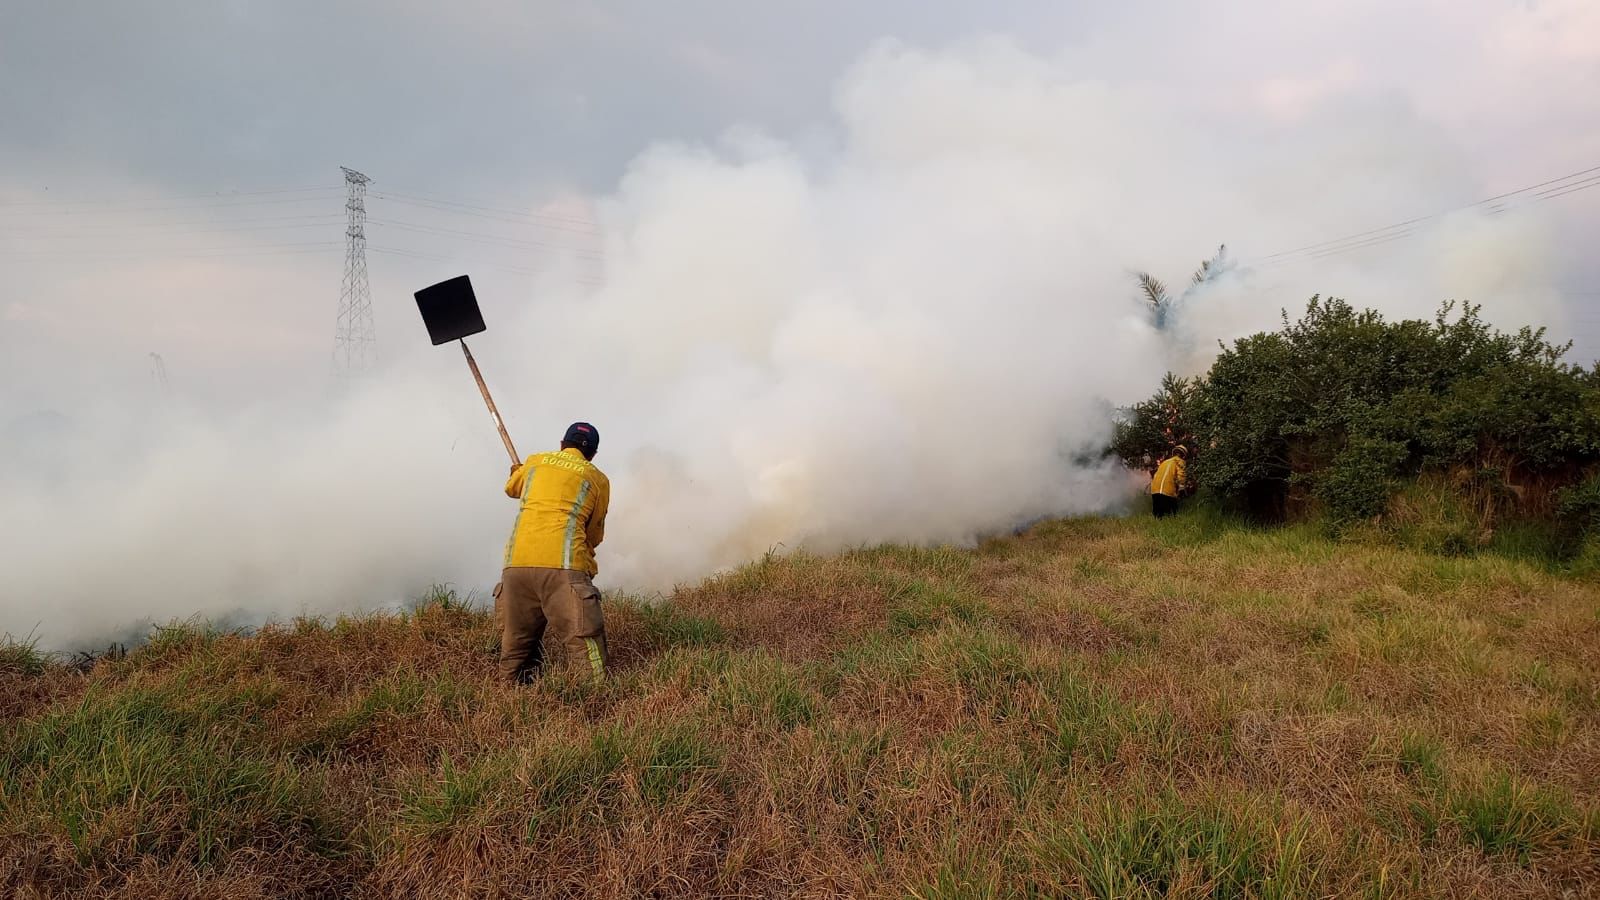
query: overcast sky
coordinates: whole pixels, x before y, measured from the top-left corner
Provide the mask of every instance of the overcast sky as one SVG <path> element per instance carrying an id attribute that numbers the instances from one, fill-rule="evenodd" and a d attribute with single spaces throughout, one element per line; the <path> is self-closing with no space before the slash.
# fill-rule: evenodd
<path id="1" fill-rule="evenodd" d="M 286 367 L 309 370 L 327 355 L 342 263 L 339 191 L 252 195 L 226 207 L 196 195 L 338 187 L 340 164 L 368 172 L 375 189 L 564 215 L 535 229 L 449 210 L 373 205 L 373 215 L 411 228 L 373 226 L 373 245 L 449 260 L 374 255 L 372 281 L 382 309 L 402 315 L 412 289 L 467 262 L 523 267 L 555 252 L 591 259 L 587 196 L 612 191 L 632 158 L 659 141 L 709 141 L 733 126 L 750 126 L 803 145 L 828 146 L 837 79 L 864 51 L 885 38 L 934 49 L 991 34 L 1008 36 L 1032 52 L 1064 59 L 1082 78 L 1141 88 L 1198 112 L 1281 122 L 1347 104 L 1391 109 L 1424 122 L 1453 147 L 1480 192 L 1461 203 L 1600 164 L 1600 4 L 1590 0 L 1305 0 L 1301 2 L 1046 2 L 1039 0 L 648 2 L 225 0 L 207 2 L 9 0 L 0 6 L 0 288 L 0 367 L 8 413 L 53 402 L 41 367 L 53 360 L 52 386 L 65 393 L 94 389 L 93 360 L 142 378 L 147 353 L 160 350 L 177 377 L 235 387 Z M 1600 306 L 1600 271 L 1594 261 L 1600 189 L 1551 201 L 1577 332 L 1587 340 L 1600 321 L 1582 306 Z M 1380 226 L 1437 210 L 1396 207 Z"/>

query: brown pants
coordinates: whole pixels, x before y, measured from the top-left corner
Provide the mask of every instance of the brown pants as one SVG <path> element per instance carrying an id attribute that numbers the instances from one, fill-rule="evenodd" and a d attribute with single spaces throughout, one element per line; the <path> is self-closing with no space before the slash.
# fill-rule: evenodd
<path id="1" fill-rule="evenodd" d="M 523 683 L 543 664 L 542 641 L 547 623 L 552 629 L 568 665 L 602 678 L 605 666 L 605 638 L 600 595 L 587 573 L 567 569 L 528 567 L 508 567 L 503 570 L 501 584 L 496 590 L 496 606 L 502 629 L 499 673 L 507 681 Z"/>

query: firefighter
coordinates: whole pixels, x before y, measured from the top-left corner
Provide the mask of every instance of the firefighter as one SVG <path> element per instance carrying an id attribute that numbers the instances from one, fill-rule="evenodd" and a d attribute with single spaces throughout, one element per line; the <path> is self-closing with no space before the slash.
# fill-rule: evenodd
<path id="1" fill-rule="evenodd" d="M 525 683 L 543 664 L 542 640 L 547 625 L 552 629 L 566 663 L 599 679 L 605 673 L 606 649 L 600 594 L 591 580 L 599 572 L 594 552 L 603 540 L 610 495 L 609 479 L 592 462 L 600 442 L 597 430 L 590 423 L 578 422 L 568 428 L 558 451 L 532 455 L 511 470 L 504 492 L 521 503 L 505 552 L 502 579 L 494 594 L 502 630 L 499 674 L 510 683 Z"/>
<path id="2" fill-rule="evenodd" d="M 1180 445 L 1158 465 L 1149 488 L 1152 498 L 1152 513 L 1158 519 L 1177 512 L 1179 499 L 1187 486 L 1185 467 L 1187 452 L 1184 446 Z"/>

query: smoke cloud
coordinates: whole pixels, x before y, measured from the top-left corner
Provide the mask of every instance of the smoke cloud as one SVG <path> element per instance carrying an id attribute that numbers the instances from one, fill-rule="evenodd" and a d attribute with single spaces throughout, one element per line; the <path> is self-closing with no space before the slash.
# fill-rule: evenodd
<path id="1" fill-rule="evenodd" d="M 713 146 L 658 145 L 637 159 L 596 209 L 605 227 L 605 286 L 593 289 L 558 271 L 542 276 L 473 346 L 523 454 L 551 448 L 572 419 L 596 422 L 614 495 L 600 582 L 607 588 L 660 592 L 777 549 L 826 551 L 875 542 L 966 542 L 1047 516 L 1117 509 L 1138 491 L 1137 479 L 1093 455 L 1109 436 L 1111 408 L 1148 396 L 1166 370 L 1201 371 L 1220 341 L 1272 326 L 1318 291 L 1398 315 L 1429 315 L 1447 298 L 1480 303 L 1494 322 L 1561 325 L 1537 209 L 1448 217 L 1403 240 L 1325 257 L 1268 255 L 1473 199 L 1481 188 L 1439 130 L 1392 100 L 1329 101 L 1285 119 L 1275 105 L 1202 115 L 1141 87 L 1083 78 L 1071 58 L 1036 57 L 1000 40 L 932 51 L 884 43 L 840 77 L 828 139 L 793 142 L 741 128 Z M 253 400 L 227 412 L 189 410 L 107 384 L 94 408 L 73 408 L 65 421 L 5 413 L 0 480 L 0 629 L 58 648 L 103 642 L 149 622 L 200 615 L 238 623 L 393 605 L 439 581 L 482 591 L 494 583 L 515 505 L 500 493 L 507 462 L 456 352 L 427 346 L 417 322 L 414 339 L 364 384 Z M 1183 296 L 1169 330 L 1156 330 L 1131 276 L 1146 268 L 1183 292 L 1191 271 L 1226 241 L 1236 266 Z"/>

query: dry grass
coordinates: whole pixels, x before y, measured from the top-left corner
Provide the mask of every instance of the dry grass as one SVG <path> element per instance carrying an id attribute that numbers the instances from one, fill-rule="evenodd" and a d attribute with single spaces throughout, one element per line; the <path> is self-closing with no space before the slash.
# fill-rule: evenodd
<path id="1" fill-rule="evenodd" d="M 487 614 L 439 603 L 403 617 L 292 623 L 249 637 L 173 628 L 132 654 L 80 673 L 13 646 L 0 655 L 0 895 L 161 897 L 884 896 L 1550 897 L 1600 896 L 1600 588 L 1521 561 L 1451 557 L 1327 541 L 1308 530 L 1253 531 L 1190 513 L 1167 521 L 1080 520 L 1051 523 L 975 550 L 880 548 L 830 558 L 772 558 L 649 607 L 613 599 L 607 609 L 615 676 L 600 687 L 554 677 L 520 690 L 490 680 L 495 636 Z"/>

